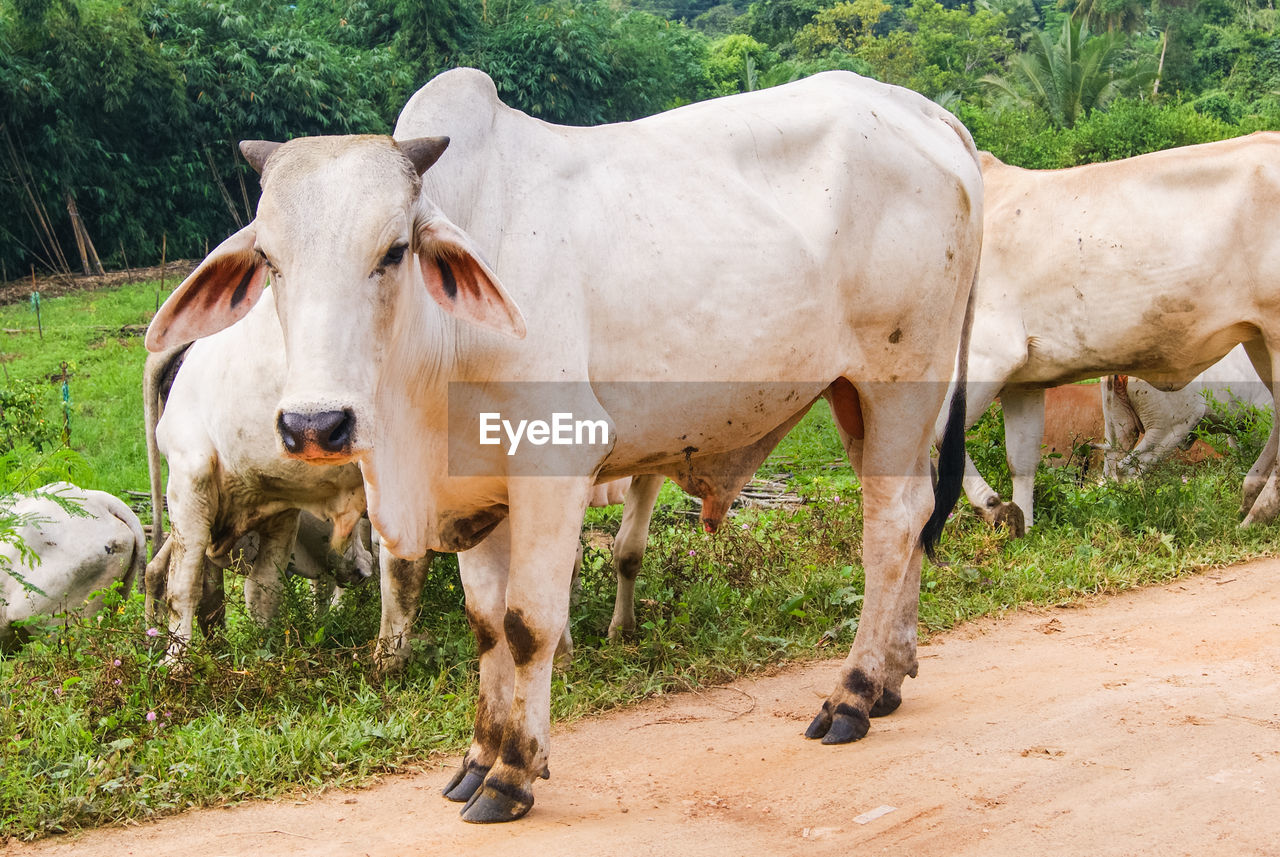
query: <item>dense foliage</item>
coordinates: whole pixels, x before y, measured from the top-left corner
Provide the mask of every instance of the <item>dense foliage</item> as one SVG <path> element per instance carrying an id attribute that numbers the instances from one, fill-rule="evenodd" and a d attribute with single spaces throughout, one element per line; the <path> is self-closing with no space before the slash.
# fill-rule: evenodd
<path id="1" fill-rule="evenodd" d="M 249 219 L 258 184 L 235 149 L 238 140 L 324 133 L 387 132 L 408 95 L 433 75 L 456 64 L 474 65 L 492 74 L 506 102 L 549 121 L 580 125 L 631 119 L 700 99 L 779 84 L 826 69 L 845 68 L 915 89 L 961 114 L 982 146 L 1024 167 L 1065 166 L 1280 126 L 1280 47 L 1273 4 L 1253 0 L 741 0 L 714 5 L 708 0 L 298 0 L 0 0 L 0 277 L 12 279 L 35 268 L 77 271 L 81 266 L 72 209 L 107 267 L 198 255 Z"/>

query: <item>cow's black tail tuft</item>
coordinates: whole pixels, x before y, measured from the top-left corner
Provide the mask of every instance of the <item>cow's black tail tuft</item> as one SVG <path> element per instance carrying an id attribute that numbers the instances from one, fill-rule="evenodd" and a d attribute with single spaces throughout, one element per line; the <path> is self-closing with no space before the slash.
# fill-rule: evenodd
<path id="1" fill-rule="evenodd" d="M 921 544 L 931 561 L 937 562 L 936 547 L 945 524 L 961 493 L 964 472 L 965 444 L 966 393 L 964 379 L 959 378 L 950 402 L 950 409 L 939 450 L 938 477 L 934 489 L 934 510 L 920 533 Z"/>
<path id="2" fill-rule="evenodd" d="M 966 395 L 968 352 L 974 311 L 974 290 L 970 289 L 956 363 L 956 376 L 947 419 L 939 447 L 938 474 L 934 490 L 934 510 L 920 533 L 921 545 L 931 561 L 938 563 L 936 547 L 946 522 L 962 491 L 966 457 L 965 441 L 966 427 Z"/>

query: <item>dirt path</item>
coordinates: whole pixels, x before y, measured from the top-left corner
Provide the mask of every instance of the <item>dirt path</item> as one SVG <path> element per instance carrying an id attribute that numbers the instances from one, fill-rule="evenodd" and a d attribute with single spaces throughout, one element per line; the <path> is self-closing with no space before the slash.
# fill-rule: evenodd
<path id="1" fill-rule="evenodd" d="M 837 661 L 819 663 L 704 693 L 673 696 L 555 731 L 551 780 L 537 784 L 537 804 L 525 821 L 481 828 L 459 822 L 456 807 L 437 796 L 447 771 L 393 777 L 368 790 L 331 794 L 302 804 L 268 803 L 196 812 L 131 829 L 104 830 L 9 849 L 18 855 L 214 857 L 245 854 L 404 857 L 411 855 L 661 855 L 665 857 L 858 854 L 965 855 L 1280 855 L 1280 561 L 1267 559 L 1072 609 L 1053 609 L 967 625 L 923 648 L 919 680 L 907 682 L 903 707 L 855 745 L 832 749 L 799 737 L 836 675 Z"/>

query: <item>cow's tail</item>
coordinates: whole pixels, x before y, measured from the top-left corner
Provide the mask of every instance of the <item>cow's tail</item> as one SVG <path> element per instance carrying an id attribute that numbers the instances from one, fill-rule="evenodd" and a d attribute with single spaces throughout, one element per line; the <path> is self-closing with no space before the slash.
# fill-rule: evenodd
<path id="1" fill-rule="evenodd" d="M 956 374 L 946 422 L 939 447 L 938 472 L 934 490 L 934 508 L 920 535 L 920 543 L 931 561 L 937 562 L 936 547 L 945 524 L 962 491 L 966 452 L 965 448 L 967 363 L 976 289 L 971 288 L 966 308 L 956 364 Z"/>
<path id="2" fill-rule="evenodd" d="M 164 501 L 162 481 L 162 464 L 156 435 L 158 422 L 163 414 L 165 401 L 190 344 L 185 344 L 160 353 L 148 355 L 144 370 L 143 398 L 147 452 L 152 510 L 152 536 L 153 556 L 159 553 L 165 541 L 164 524 Z"/>

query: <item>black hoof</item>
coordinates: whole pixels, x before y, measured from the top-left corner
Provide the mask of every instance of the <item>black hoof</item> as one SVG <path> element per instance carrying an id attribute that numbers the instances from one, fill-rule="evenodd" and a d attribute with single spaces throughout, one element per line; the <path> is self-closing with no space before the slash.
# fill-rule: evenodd
<path id="1" fill-rule="evenodd" d="M 873 718 L 886 716 L 894 712 L 901 705 L 902 697 L 900 692 L 885 689 L 870 711 L 869 716 Z"/>
<path id="2" fill-rule="evenodd" d="M 533 795 L 529 791 L 500 782 L 489 782 L 468 801 L 461 811 L 461 816 L 464 821 L 472 823 L 499 823 L 517 820 L 525 815 L 533 805 Z"/>
<path id="3" fill-rule="evenodd" d="M 449 800 L 457 802 L 465 802 L 470 800 L 482 784 L 490 769 L 489 767 L 470 764 L 465 761 L 442 791 L 443 795 Z"/>
<path id="4" fill-rule="evenodd" d="M 869 720 L 867 715 L 856 709 L 845 704 L 839 704 L 836 709 L 836 715 L 832 718 L 830 727 L 822 738 L 822 743 L 828 745 L 849 743 L 863 738 L 869 730 Z"/>
<path id="5" fill-rule="evenodd" d="M 806 739 L 818 739 L 824 737 L 830 729 L 832 723 L 832 719 L 829 712 L 829 702 L 824 702 L 819 714 L 813 719 L 805 732 Z"/>

